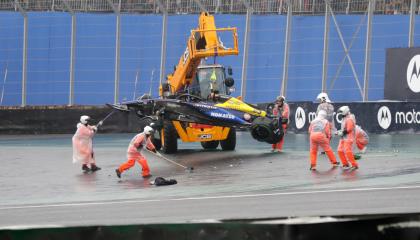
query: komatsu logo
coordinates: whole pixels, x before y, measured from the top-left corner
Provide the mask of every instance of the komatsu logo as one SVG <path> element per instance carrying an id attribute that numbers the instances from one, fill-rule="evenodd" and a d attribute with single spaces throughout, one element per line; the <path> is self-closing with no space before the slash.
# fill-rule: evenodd
<path id="1" fill-rule="evenodd" d="M 234 115 L 225 113 L 212 112 L 209 114 L 213 117 L 221 118 L 230 119 L 235 119 L 235 116 Z"/>
<path id="2" fill-rule="evenodd" d="M 410 61 L 407 68 L 407 83 L 409 87 L 411 90 L 412 91 L 416 93 L 420 92 L 420 55 L 415 55 Z"/>
<path id="3" fill-rule="evenodd" d="M 384 129 L 388 129 L 391 124 L 392 119 L 391 118 L 391 113 L 388 107 L 386 106 L 382 106 L 378 111 L 377 115 L 377 119 L 380 126 L 380 127 Z"/>

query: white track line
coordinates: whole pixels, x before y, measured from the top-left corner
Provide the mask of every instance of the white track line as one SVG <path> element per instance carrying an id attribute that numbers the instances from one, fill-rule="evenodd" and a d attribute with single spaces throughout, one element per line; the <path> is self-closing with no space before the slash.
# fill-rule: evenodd
<path id="1" fill-rule="evenodd" d="M 162 199 L 138 200 L 122 200 L 99 202 L 70 203 L 56 204 L 34 205 L 18 206 L 0 207 L 0 211 L 3 210 L 24 209 L 37 208 L 64 207 L 75 206 L 81 206 L 104 205 L 116 204 L 135 203 L 162 202 L 169 201 L 175 201 L 198 200 L 220 199 L 237 198 L 248 198 L 259 197 L 293 195 L 315 194 L 322 193 L 351 192 L 381 191 L 391 190 L 408 189 L 420 189 L 420 185 L 415 186 L 409 186 L 389 187 L 367 188 L 340 189 L 328 190 L 311 191 L 289 192 L 282 192 L 262 194 L 256 194 L 234 195 L 218 196 L 196 197 L 184 198 Z"/>

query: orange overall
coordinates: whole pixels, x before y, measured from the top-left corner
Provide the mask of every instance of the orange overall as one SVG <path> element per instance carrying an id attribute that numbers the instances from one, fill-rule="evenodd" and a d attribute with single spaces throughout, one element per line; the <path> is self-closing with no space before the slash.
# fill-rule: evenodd
<path id="1" fill-rule="evenodd" d="M 338 149 L 338 154 L 340 159 L 341 159 L 343 166 L 348 166 L 348 160 L 354 168 L 359 166 L 355 160 L 352 149 L 355 137 L 355 119 L 354 115 L 350 114 L 349 114 L 342 119 L 341 126 L 341 131 L 345 132 L 345 133 L 341 138 L 339 142 Z"/>
<path id="2" fill-rule="evenodd" d="M 356 145 L 359 150 L 362 150 L 369 142 L 369 138 L 367 134 L 360 126 L 356 125 Z"/>
<path id="3" fill-rule="evenodd" d="M 318 147 L 321 146 L 324 150 L 330 161 L 333 165 L 337 163 L 336 158 L 330 146 L 329 140 L 331 137 L 330 123 L 325 119 L 315 118 L 310 124 L 308 132 L 310 136 L 310 155 L 311 167 L 316 168 Z"/>
<path id="4" fill-rule="evenodd" d="M 146 137 L 145 133 L 140 133 L 135 136 L 131 141 L 128 147 L 127 152 L 127 157 L 128 161 L 122 164 L 118 169 L 121 173 L 130 168 L 134 166 L 136 161 L 142 166 L 142 176 L 146 177 L 150 175 L 150 170 L 147 161 L 140 152 L 142 151 L 143 147 L 145 147 L 150 150 L 154 150 L 155 148 L 149 137 Z"/>
<path id="5" fill-rule="evenodd" d="M 283 105 L 280 109 L 276 103 L 275 107 L 273 109 L 273 115 L 280 117 L 283 119 L 289 119 L 289 107 L 287 103 L 283 103 Z M 276 150 L 281 151 L 283 146 L 284 140 L 284 136 L 286 133 L 288 123 L 284 123 L 282 124 L 280 123 L 283 129 L 284 134 L 283 137 L 278 143 L 272 144 L 272 150 Z"/>

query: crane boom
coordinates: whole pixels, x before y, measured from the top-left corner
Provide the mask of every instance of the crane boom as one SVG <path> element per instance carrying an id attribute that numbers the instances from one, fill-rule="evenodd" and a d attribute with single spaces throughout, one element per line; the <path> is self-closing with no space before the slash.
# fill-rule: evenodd
<path id="1" fill-rule="evenodd" d="M 216 28 L 214 18 L 213 16 L 205 12 L 200 14 L 198 28 L 191 31 L 191 34 L 188 40 L 186 49 L 184 53 L 180 58 L 177 66 L 173 73 L 167 76 L 167 81 L 171 93 L 174 94 L 191 84 L 193 78 L 200 63 L 202 58 L 211 57 L 233 55 L 238 55 L 239 52 L 238 47 L 238 38 L 236 28 Z M 225 47 L 218 37 L 218 32 L 231 32 L 233 40 L 233 47 L 229 48 Z M 163 93 L 162 86 L 160 86 L 160 94 L 162 97 Z"/>

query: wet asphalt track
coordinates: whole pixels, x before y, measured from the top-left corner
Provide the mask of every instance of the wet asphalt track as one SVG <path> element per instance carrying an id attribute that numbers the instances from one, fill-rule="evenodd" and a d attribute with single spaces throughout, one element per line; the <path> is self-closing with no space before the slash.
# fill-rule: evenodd
<path id="1" fill-rule="evenodd" d="M 203 151 L 199 144 L 181 144 L 179 154 L 167 156 L 181 164 L 196 168 L 192 173 L 146 153 L 153 175 L 177 179 L 178 185 L 156 187 L 141 178 L 139 165 L 124 173 L 121 180 L 116 177 L 114 169 L 125 160 L 125 150 L 133 134 L 97 135 L 94 142 L 97 161 L 102 170 L 93 174 L 82 174 L 79 166 L 71 163 L 71 135 L 9 136 L 0 136 L 0 228 L 127 224 L 150 223 L 203 222 L 233 219 L 254 219 L 302 216 L 320 216 L 420 212 L 420 138 L 416 135 L 372 135 L 368 151 L 359 162 L 361 168 L 356 171 L 344 171 L 340 168 L 331 169 L 325 156 L 319 156 L 318 172 L 309 172 L 309 164 L 307 135 L 287 134 L 284 153 L 270 153 L 270 146 L 252 140 L 247 133 L 238 133 L 238 146 L 235 152 Z M 334 140 L 333 147 L 338 145 Z"/>

